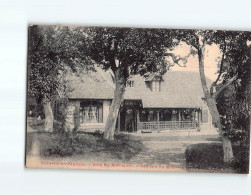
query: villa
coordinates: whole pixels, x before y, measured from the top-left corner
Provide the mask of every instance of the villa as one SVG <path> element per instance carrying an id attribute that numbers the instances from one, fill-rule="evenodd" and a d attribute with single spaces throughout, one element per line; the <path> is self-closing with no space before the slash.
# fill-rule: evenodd
<path id="1" fill-rule="evenodd" d="M 199 73 L 195 72 L 173 71 L 168 71 L 164 75 L 154 74 L 150 74 L 146 77 L 138 75 L 131 76 L 126 83 L 126 89 L 123 102 L 120 108 L 117 120 L 116 131 L 121 132 L 135 132 L 170 131 L 186 130 L 188 129 L 196 131 L 207 131 L 211 129 L 212 125 L 212 119 L 205 101 L 201 85 Z M 88 132 L 103 131 L 106 123 L 114 93 L 114 85 L 111 78 L 107 72 L 100 69 L 82 77 L 77 77 L 71 82 L 72 90 L 69 94 L 69 104 L 67 108 L 67 125 L 69 129 L 74 130 Z"/>

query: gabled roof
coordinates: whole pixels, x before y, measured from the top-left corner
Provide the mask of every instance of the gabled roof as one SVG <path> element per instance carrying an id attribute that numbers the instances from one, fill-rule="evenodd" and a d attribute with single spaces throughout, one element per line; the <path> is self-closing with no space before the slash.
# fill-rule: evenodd
<path id="1" fill-rule="evenodd" d="M 201 85 L 199 73 L 195 72 L 181 71 L 169 71 L 162 76 L 161 88 L 161 92 L 152 92 L 148 85 L 151 83 L 146 82 L 145 78 L 139 75 L 134 75 L 129 79 L 134 81 L 134 87 L 127 87 L 124 96 L 124 100 L 142 100 L 143 106 L 145 108 L 199 108 L 206 107 L 202 99 L 204 97 Z M 69 98 L 82 99 L 112 99 L 113 97 L 114 88 L 109 80 L 109 76 L 99 71 L 97 72 L 90 73 L 90 76 L 85 76 L 81 79 L 75 79 L 72 83 L 74 90 L 69 94 Z M 208 79 L 207 80 L 209 85 L 213 82 Z"/>
<path id="2" fill-rule="evenodd" d="M 68 97 L 71 99 L 112 99 L 114 94 L 114 88 L 108 80 L 103 74 L 98 71 L 96 72 L 88 72 L 88 74 L 84 74 L 80 77 L 73 73 L 69 76 L 68 77 L 69 83 L 71 90 L 72 91 L 68 93 Z"/>
<path id="3" fill-rule="evenodd" d="M 180 71 L 169 71 L 162 76 L 162 80 L 160 87 L 160 92 L 153 92 L 147 85 L 145 81 L 140 75 L 136 75 L 130 79 L 134 81 L 134 88 L 127 88 L 125 94 L 124 99 L 141 99 L 143 103 L 143 108 L 201 108 L 205 106 L 205 105 L 202 99 L 204 97 L 200 79 L 200 75 L 196 72 Z M 207 80 L 209 84 L 213 83 L 208 79 Z"/>

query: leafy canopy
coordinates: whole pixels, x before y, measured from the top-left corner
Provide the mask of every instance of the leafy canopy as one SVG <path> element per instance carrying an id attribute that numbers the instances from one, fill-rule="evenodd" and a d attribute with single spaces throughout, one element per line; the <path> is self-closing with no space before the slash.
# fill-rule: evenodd
<path id="1" fill-rule="evenodd" d="M 83 63 L 81 62 L 86 62 L 87 58 L 78 50 L 80 44 L 82 47 L 82 43 L 79 40 L 80 36 L 78 31 L 72 28 L 65 26 L 40 26 L 34 25 L 29 27 L 29 33 L 28 56 L 28 95 L 32 96 L 40 100 L 45 98 L 50 100 L 60 87 L 65 84 L 63 81 L 63 77 L 65 70 L 66 66 L 70 67 L 73 71 L 76 70 L 77 66 L 81 66 Z M 89 62 L 87 62 L 82 68 L 88 67 Z"/>
<path id="2" fill-rule="evenodd" d="M 86 35 L 83 39 L 85 49 L 86 49 L 85 53 L 93 60 L 100 65 L 105 69 L 110 69 L 114 72 L 118 69 L 124 70 L 124 73 L 127 77 L 131 74 L 139 74 L 143 75 L 148 72 L 159 72 L 164 73 L 167 67 L 167 63 L 165 59 L 164 54 L 166 52 L 166 48 L 175 46 L 175 43 L 173 40 L 174 32 L 169 30 L 163 29 L 153 29 L 131 28 L 94 27 L 90 27 L 85 29 Z"/>
<path id="3" fill-rule="evenodd" d="M 220 49 L 222 54 L 220 63 L 219 64 L 218 76 L 216 80 L 212 85 L 210 92 L 212 94 L 212 87 L 215 86 L 220 92 L 216 99 L 218 110 L 221 116 L 221 122 L 224 132 L 226 132 L 231 139 L 240 139 L 244 138 L 238 132 L 236 135 L 236 130 L 249 131 L 249 107 L 248 103 L 249 91 L 248 87 L 250 80 L 250 70 L 251 62 L 250 58 L 251 56 L 250 46 L 246 43 L 251 40 L 251 32 L 230 31 L 212 30 L 182 30 L 177 32 L 177 40 L 186 42 L 186 43 L 191 46 L 191 52 L 196 55 L 201 43 L 200 37 L 203 39 L 203 43 L 209 45 L 216 44 Z M 230 85 L 227 84 L 234 78 Z M 228 86 L 225 88 L 222 86 Z"/>

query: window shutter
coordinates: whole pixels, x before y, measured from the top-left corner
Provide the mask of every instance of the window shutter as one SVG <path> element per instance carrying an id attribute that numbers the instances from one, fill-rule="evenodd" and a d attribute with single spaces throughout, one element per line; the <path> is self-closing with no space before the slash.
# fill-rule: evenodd
<path id="1" fill-rule="evenodd" d="M 103 122 L 103 111 L 102 107 L 103 109 L 102 103 L 99 107 L 99 112 L 98 110 L 99 115 L 98 118 L 98 122 L 101 123 Z"/>
<path id="2" fill-rule="evenodd" d="M 208 121 L 208 110 L 202 110 L 202 121 L 200 122 L 204 123 L 207 123 Z"/>

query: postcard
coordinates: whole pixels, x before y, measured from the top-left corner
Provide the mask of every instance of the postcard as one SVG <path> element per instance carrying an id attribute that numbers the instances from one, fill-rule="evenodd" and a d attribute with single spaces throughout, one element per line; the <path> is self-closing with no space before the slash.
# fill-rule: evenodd
<path id="1" fill-rule="evenodd" d="M 249 174 L 249 165 L 250 124 L 251 58 L 251 32 L 243 31 L 207 30 L 147 28 L 46 25 L 29 25 L 28 30 L 26 132 L 26 168 L 84 169 L 136 171 L 187 172 L 234 173 Z"/>

